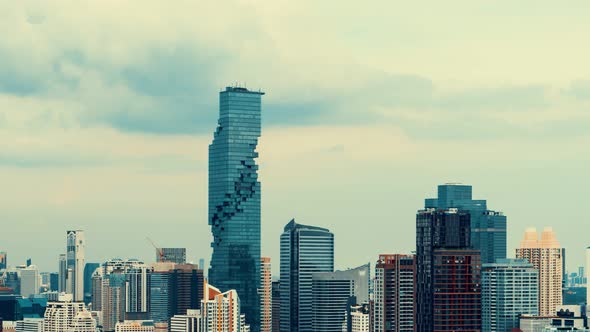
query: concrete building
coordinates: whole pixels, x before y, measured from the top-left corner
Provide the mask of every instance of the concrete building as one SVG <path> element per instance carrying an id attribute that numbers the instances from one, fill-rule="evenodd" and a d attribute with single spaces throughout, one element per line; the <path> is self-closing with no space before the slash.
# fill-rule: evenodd
<path id="1" fill-rule="evenodd" d="M 240 304 L 240 300 L 236 291 L 232 290 L 222 293 L 216 288 L 208 284 L 205 285 L 204 298 L 201 304 L 201 313 L 202 321 L 201 332 L 243 332 L 244 322 L 241 318 Z"/>
<path id="2" fill-rule="evenodd" d="M 44 318 L 43 327 L 43 332 L 65 332 L 69 330 L 78 312 L 87 311 L 83 302 L 72 302 L 73 298 L 71 294 L 62 294 L 59 298 L 60 301 L 56 302 L 49 302 L 46 309 Z"/>
<path id="3" fill-rule="evenodd" d="M 40 278 L 38 268 L 34 265 L 30 265 L 20 271 L 20 294 L 25 298 L 30 296 L 39 294 L 40 286 Z"/>
<path id="4" fill-rule="evenodd" d="M 563 273 L 562 250 L 552 229 L 548 227 L 544 229 L 540 239 L 538 238 L 536 229 L 532 228 L 527 229 L 523 240 L 519 248 L 516 249 L 516 258 L 527 259 L 539 272 L 539 316 L 549 316 L 555 314 L 557 307 L 562 306 Z"/>
<path id="5" fill-rule="evenodd" d="M 155 332 L 155 326 L 153 321 L 149 320 L 126 320 L 123 322 L 118 322 L 116 325 L 115 332 Z"/>
<path id="6" fill-rule="evenodd" d="M 375 332 L 414 332 L 414 308 L 415 304 L 414 297 L 415 277 L 416 271 L 414 255 L 404 255 L 396 254 L 394 255 L 380 255 L 376 264 L 375 273 L 373 305 L 374 311 L 373 327 Z"/>
<path id="7" fill-rule="evenodd" d="M 200 332 L 200 327 L 202 324 L 202 320 L 200 310 L 188 310 L 185 315 L 177 315 L 173 316 L 170 320 L 170 332 Z"/>
<path id="8" fill-rule="evenodd" d="M 370 315 L 369 304 L 363 304 L 361 305 L 357 305 L 351 306 L 347 312 L 346 317 L 344 323 L 342 327 L 342 332 L 370 332 Z"/>
<path id="9" fill-rule="evenodd" d="M 66 249 L 66 268 L 67 266 L 65 292 L 73 294 L 74 301 L 79 302 L 84 301 L 84 279 L 85 257 L 85 238 L 84 231 L 80 230 L 71 230 L 66 233 L 67 246 Z"/>
<path id="10" fill-rule="evenodd" d="M 16 324 L 16 331 L 19 332 L 43 332 L 43 318 L 25 318 L 21 321 L 17 321 Z"/>
<path id="11" fill-rule="evenodd" d="M 483 264 L 482 271 L 482 332 L 509 332 L 513 329 L 519 327 L 519 317 L 522 315 L 530 315 L 537 316 L 539 312 L 538 305 L 539 272 L 527 260 L 523 259 L 516 260 L 512 259 L 501 259 L 493 264 Z"/>
<path id="12" fill-rule="evenodd" d="M 261 266 L 260 298 L 261 307 L 260 311 L 261 315 L 260 322 L 260 332 L 272 332 L 272 284 L 271 265 L 271 261 L 270 257 L 262 257 L 260 266 Z"/>
<path id="13" fill-rule="evenodd" d="M 171 262 L 177 264 L 186 264 L 186 248 L 156 248 L 156 262 Z"/>
<path id="14" fill-rule="evenodd" d="M 97 332 L 97 324 L 96 319 L 93 318 L 91 312 L 87 311 L 79 311 L 74 318 L 71 326 L 69 332 Z"/>

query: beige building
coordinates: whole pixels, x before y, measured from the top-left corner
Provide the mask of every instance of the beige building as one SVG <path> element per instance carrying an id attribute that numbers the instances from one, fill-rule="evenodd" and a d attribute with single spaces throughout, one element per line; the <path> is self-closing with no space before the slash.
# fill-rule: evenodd
<path id="1" fill-rule="evenodd" d="M 134 320 L 130 321 L 126 320 L 123 322 L 117 322 L 115 330 L 117 332 L 155 332 L 155 326 L 153 321 L 147 320 L 138 321 Z"/>
<path id="2" fill-rule="evenodd" d="M 271 259 L 268 257 L 261 257 L 261 277 L 260 300 L 261 307 L 260 332 L 271 332 L 272 328 L 272 287 L 271 264 Z"/>
<path id="3" fill-rule="evenodd" d="M 520 248 L 516 249 L 516 257 L 527 259 L 535 268 L 539 270 L 539 316 L 548 316 L 555 315 L 556 309 L 562 305 L 562 296 L 563 264 L 562 249 L 557 240 L 554 231 L 548 227 L 543 230 L 540 240 L 536 229 L 532 228 L 526 230 L 524 238 L 521 243 Z"/>

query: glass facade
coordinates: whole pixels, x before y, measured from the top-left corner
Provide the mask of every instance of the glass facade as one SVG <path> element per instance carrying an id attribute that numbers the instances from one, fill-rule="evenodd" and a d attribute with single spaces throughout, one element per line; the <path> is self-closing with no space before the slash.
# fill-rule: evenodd
<path id="1" fill-rule="evenodd" d="M 482 263 L 493 263 L 498 259 L 503 259 L 507 257 L 507 234 L 506 230 L 507 224 L 506 216 L 501 212 L 492 211 L 487 209 L 487 204 L 486 200 L 472 200 L 472 186 L 468 185 L 454 184 L 438 185 L 438 198 L 425 199 L 425 208 L 445 209 L 454 208 L 469 212 L 471 216 L 471 243 L 474 249 L 480 250 Z"/>
<path id="2" fill-rule="evenodd" d="M 209 223 L 213 237 L 212 245 L 213 250 L 208 277 L 211 284 L 217 286 L 222 292 L 235 289 L 240 297 L 242 310 L 253 331 L 258 331 L 259 327 L 260 310 L 258 290 L 260 285 L 261 207 L 261 186 L 258 180 L 258 166 L 255 161 L 258 156 L 256 149 L 261 132 L 261 96 L 265 93 L 252 91 L 243 88 L 229 87 L 220 93 L 220 110 L 218 126 L 212 143 L 209 147 Z"/>
<path id="3" fill-rule="evenodd" d="M 300 225 L 293 220 L 285 226 L 280 241 L 280 332 L 307 332 L 312 331 L 312 321 L 313 317 L 312 308 L 312 277 L 315 272 L 334 272 L 334 235 L 327 229 L 312 226 Z"/>
<path id="4" fill-rule="evenodd" d="M 150 274 L 150 319 L 156 322 L 167 322 L 172 313 L 169 297 L 169 288 L 170 274 L 167 272 L 154 272 Z"/>

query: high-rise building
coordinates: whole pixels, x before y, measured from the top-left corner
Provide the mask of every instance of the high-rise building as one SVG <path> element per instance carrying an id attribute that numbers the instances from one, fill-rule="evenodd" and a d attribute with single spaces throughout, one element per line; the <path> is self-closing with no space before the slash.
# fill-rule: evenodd
<path id="1" fill-rule="evenodd" d="M 200 327 L 202 324 L 202 320 L 200 310 L 188 310 L 186 314 L 182 315 L 177 315 L 173 316 L 170 320 L 170 332 L 200 332 Z"/>
<path id="2" fill-rule="evenodd" d="M 519 327 L 519 316 L 526 315 L 538 316 L 538 278 L 539 272 L 526 259 L 501 259 L 493 264 L 483 264 L 482 271 L 482 332 L 509 332 Z"/>
<path id="3" fill-rule="evenodd" d="M 312 273 L 312 331 L 317 332 L 341 332 L 349 305 L 359 303 L 368 303 L 369 297 L 370 263 L 356 268 L 343 271 Z"/>
<path id="4" fill-rule="evenodd" d="M 260 322 L 260 332 L 272 332 L 272 286 L 271 265 L 271 261 L 270 257 L 261 257 L 261 275 L 260 298 L 261 307 L 260 311 L 261 315 Z"/>
<path id="5" fill-rule="evenodd" d="M 67 277 L 68 271 L 66 254 L 60 254 L 59 259 L 58 272 L 59 276 L 58 291 L 61 292 L 65 292 L 67 291 L 66 287 Z"/>
<path id="6" fill-rule="evenodd" d="M 201 258 L 200 257 L 198 265 L 200 269 L 204 271 L 205 274 L 207 270 L 205 264 L 205 259 Z"/>
<path id="7" fill-rule="evenodd" d="M 92 296 L 92 277 L 95 271 L 100 267 L 100 263 L 86 263 L 84 269 L 84 301 L 87 305 L 91 302 Z"/>
<path id="8" fill-rule="evenodd" d="M 30 296 L 39 294 L 40 285 L 40 281 L 39 272 L 35 265 L 30 265 L 20 271 L 20 295 L 26 298 Z"/>
<path id="9" fill-rule="evenodd" d="M 66 251 L 66 261 L 67 265 L 66 278 L 66 292 L 73 294 L 74 299 L 76 302 L 80 302 L 84 301 L 84 278 L 85 256 L 85 240 L 84 231 L 80 230 L 71 230 L 66 233 L 67 244 Z"/>
<path id="10" fill-rule="evenodd" d="M 347 311 L 346 318 L 342 328 L 342 332 L 370 332 L 370 307 L 368 303 L 363 304 L 350 306 Z"/>
<path id="11" fill-rule="evenodd" d="M 471 250 L 470 219 L 470 214 L 453 208 L 446 210 L 429 209 L 418 211 L 417 215 L 416 294 L 416 320 L 415 324 L 417 332 L 447 331 L 481 331 L 481 291 L 480 287 L 481 265 L 479 250 Z"/>
<path id="12" fill-rule="evenodd" d="M 229 87 L 220 93 L 220 108 L 218 126 L 215 132 L 213 141 L 209 148 L 209 222 L 213 237 L 212 246 L 213 250 L 208 277 L 211 283 L 223 291 L 235 289 L 242 299 L 242 310 L 254 331 L 259 331 L 260 307 L 258 293 L 260 278 L 261 236 L 261 187 L 258 178 L 258 166 L 255 161 L 258 156 L 256 149 L 261 132 L 261 97 L 264 93 L 236 87 Z"/>
<path id="13" fill-rule="evenodd" d="M 281 301 L 280 294 L 280 281 L 272 281 L 272 311 L 271 315 L 272 319 L 272 332 L 280 332 L 280 305 Z"/>
<path id="14" fill-rule="evenodd" d="M 117 323 L 125 320 L 125 311 L 126 307 L 125 303 L 126 295 L 126 275 L 119 270 L 104 275 L 102 279 L 101 303 L 102 315 L 102 324 L 104 332 L 111 332 L 115 330 Z"/>
<path id="15" fill-rule="evenodd" d="M 155 332 L 155 326 L 153 321 L 149 320 L 126 320 L 116 324 L 115 332 Z"/>
<path id="16" fill-rule="evenodd" d="M 61 294 L 58 302 L 49 302 L 46 309 L 44 317 L 43 328 L 43 332 L 60 332 L 69 331 L 70 328 L 78 312 L 85 311 L 86 309 L 83 302 L 72 302 L 73 298 L 71 294 Z"/>
<path id="17" fill-rule="evenodd" d="M 204 291 L 204 297 L 201 303 L 201 313 L 202 321 L 201 332 L 243 332 L 244 324 L 241 318 L 240 300 L 236 291 L 232 290 L 223 293 L 218 289 L 208 284 L 205 284 Z"/>
<path id="18" fill-rule="evenodd" d="M 49 279 L 50 277 L 49 287 L 49 291 L 56 292 L 59 290 L 59 273 L 50 273 Z"/>
<path id="19" fill-rule="evenodd" d="M 149 320 L 149 298 L 150 288 L 149 284 L 152 268 L 143 264 L 139 264 L 126 270 L 125 271 L 126 279 L 125 306 L 126 320 Z"/>
<path id="20" fill-rule="evenodd" d="M 186 248 L 156 248 L 156 262 L 170 262 L 178 264 L 186 264 Z"/>
<path id="21" fill-rule="evenodd" d="M 451 183 L 438 186 L 438 198 L 425 199 L 425 209 L 432 208 L 442 210 L 454 208 L 470 213 L 471 233 L 471 244 L 473 249 L 480 250 L 481 254 L 481 259 L 483 263 L 494 263 L 496 259 L 507 258 L 507 224 L 506 217 L 500 212 L 488 210 L 486 200 L 472 200 L 472 186 L 460 184 Z"/>
<path id="22" fill-rule="evenodd" d="M 171 271 L 174 270 L 176 264 L 172 263 L 155 263 L 153 266 L 153 271 L 150 275 L 150 319 L 157 323 L 167 322 L 169 318 L 173 316 L 172 311 L 172 306 L 170 302 L 171 293 L 170 290 L 170 279 Z"/>
<path id="23" fill-rule="evenodd" d="M 72 322 L 70 330 L 67 332 L 97 332 L 97 323 L 90 312 L 85 310 L 86 311 L 79 311 L 75 316 Z"/>
<path id="24" fill-rule="evenodd" d="M 562 293 L 563 285 L 562 280 L 563 276 L 562 269 L 562 250 L 552 229 L 548 227 L 544 229 L 540 240 L 536 229 L 532 228 L 527 229 L 523 240 L 519 248 L 516 249 L 516 257 L 528 260 L 539 272 L 539 316 L 549 316 L 555 314 L 556 308 L 562 304 Z"/>
<path id="25" fill-rule="evenodd" d="M 374 314 L 373 322 L 374 332 L 414 332 L 414 292 L 416 269 L 414 255 L 410 255 L 394 254 L 395 255 L 380 255 L 376 265 L 375 273 L 373 306 Z"/>
<path id="26" fill-rule="evenodd" d="M 7 253 L 2 251 L 0 251 L 0 270 L 4 270 L 7 269 Z"/>
<path id="27" fill-rule="evenodd" d="M 334 235 L 328 229 L 298 224 L 292 219 L 285 227 L 280 239 L 280 315 L 280 332 L 307 332 L 312 331 L 313 314 L 312 309 L 313 298 L 312 293 L 312 274 L 318 272 L 334 272 Z"/>
<path id="28" fill-rule="evenodd" d="M 204 285 L 204 280 L 203 271 L 193 264 L 177 264 L 175 268 L 170 273 L 169 285 L 171 312 L 172 315 L 186 314 L 188 309 L 200 309 L 200 301 L 203 297 Z"/>

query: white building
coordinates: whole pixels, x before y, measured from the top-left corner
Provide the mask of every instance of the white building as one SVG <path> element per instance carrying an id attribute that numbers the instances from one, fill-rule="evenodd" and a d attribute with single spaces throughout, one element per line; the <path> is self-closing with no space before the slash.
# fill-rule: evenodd
<path id="1" fill-rule="evenodd" d="M 32 295 L 36 295 L 39 294 L 40 284 L 40 278 L 38 269 L 35 265 L 31 265 L 21 270 L 20 269 L 21 289 L 20 287 L 22 297 L 27 298 Z"/>
<path id="2" fill-rule="evenodd" d="M 150 320 L 132 321 L 127 321 L 122 322 L 118 322 L 116 325 L 115 332 L 154 332 L 155 330 L 154 322 Z"/>
<path id="3" fill-rule="evenodd" d="M 176 315 L 170 319 L 170 332 L 200 332 L 200 327 L 202 323 L 202 318 L 199 310 L 188 310 L 186 315 Z"/>
<path id="4" fill-rule="evenodd" d="M 70 293 L 60 296 L 60 302 L 49 302 L 46 309 L 44 318 L 43 327 L 43 332 L 68 332 L 75 318 L 78 313 L 86 310 L 84 303 L 80 302 L 71 302 L 72 297 Z"/>
<path id="5" fill-rule="evenodd" d="M 24 318 L 24 320 L 22 321 L 17 321 L 16 324 L 16 331 L 19 332 L 43 332 L 43 319 L 41 318 Z"/>
<path id="6" fill-rule="evenodd" d="M 201 303 L 201 308 L 202 324 L 200 332 L 248 332 L 250 327 L 245 324 L 245 320 L 240 314 L 240 301 L 236 291 L 232 290 L 222 293 L 216 288 L 205 283 L 205 287 L 204 298 Z"/>
<path id="7" fill-rule="evenodd" d="M 87 311 L 81 311 L 76 314 L 73 320 L 69 332 L 97 332 L 97 322 L 93 317 L 91 312 Z"/>
<path id="8" fill-rule="evenodd" d="M 74 301 L 81 302 L 84 300 L 84 278 L 85 256 L 85 240 L 84 231 L 80 230 L 76 230 L 72 231 L 67 231 L 66 236 L 67 240 L 66 257 L 66 287 L 65 291 L 73 294 Z"/>
<path id="9" fill-rule="evenodd" d="M 342 327 L 342 332 L 370 332 L 370 325 L 369 308 L 368 303 L 364 305 L 351 306 L 350 311 L 350 318 L 351 322 L 349 331 L 349 327 L 348 320 L 349 315 L 346 315 L 345 320 Z"/>

